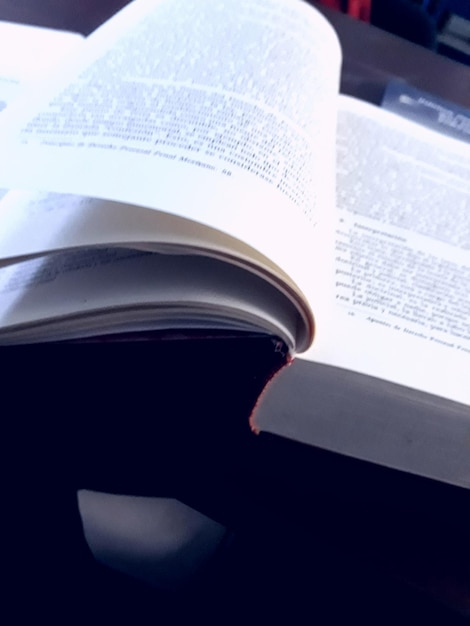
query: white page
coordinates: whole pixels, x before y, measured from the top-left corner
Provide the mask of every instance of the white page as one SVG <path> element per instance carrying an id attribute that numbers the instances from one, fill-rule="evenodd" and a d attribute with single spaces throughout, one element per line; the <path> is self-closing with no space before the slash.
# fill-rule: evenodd
<path id="1" fill-rule="evenodd" d="M 318 340 L 306 356 L 310 359 L 351 369 L 470 404 L 470 150 L 467 144 L 444 137 L 385 111 L 353 99 L 341 98 L 338 139 L 338 230 L 336 248 L 336 302 L 323 326 L 328 325 L 328 333 L 318 335 Z"/>
<path id="2" fill-rule="evenodd" d="M 20 96 L 29 90 L 33 93 L 39 89 L 49 73 L 65 62 L 68 56 L 77 51 L 84 38 L 81 34 L 39 27 L 0 21 L 0 111 Z"/>
<path id="3" fill-rule="evenodd" d="M 56 69 L 78 50 L 84 39 L 82 34 L 8 22 L 0 21 L 0 112 L 4 111 L 8 105 L 29 93 L 34 94 L 39 90 L 49 74 Z M 0 189 L 0 199 L 5 195 L 7 189 Z"/>
<path id="4" fill-rule="evenodd" d="M 272 263 L 240 242 L 211 229 L 170 214 L 141 207 L 83 196 L 44 192 L 32 192 L 15 190 L 7 193 L 0 203 L 0 266 L 51 252 L 82 247 L 105 246 L 121 246 L 151 251 L 189 253 L 201 252 L 224 257 L 233 255 L 235 251 L 240 260 L 245 258 L 249 263 L 256 259 L 260 266 L 271 267 Z"/>
<path id="5" fill-rule="evenodd" d="M 316 226 L 332 206 L 335 115 L 333 104 L 339 83 L 339 47 L 335 34 L 323 17 L 301 2 L 264 0 L 221 3 L 207 0 L 198 2 L 138 0 L 87 40 L 82 62 L 76 64 L 72 85 L 60 91 L 67 79 L 57 80 L 58 95 L 29 126 L 28 121 L 36 105 L 11 115 L 1 127 L 0 184 L 50 190 L 113 199 L 160 209 L 213 226 L 253 246 L 284 269 L 303 289 L 311 284 L 305 268 L 313 263 L 320 268 L 328 249 L 324 234 L 315 239 Z M 175 113 L 181 117 L 175 132 Z M 222 19 L 213 19 L 222 10 Z M 112 42 L 114 52 L 106 52 Z"/>

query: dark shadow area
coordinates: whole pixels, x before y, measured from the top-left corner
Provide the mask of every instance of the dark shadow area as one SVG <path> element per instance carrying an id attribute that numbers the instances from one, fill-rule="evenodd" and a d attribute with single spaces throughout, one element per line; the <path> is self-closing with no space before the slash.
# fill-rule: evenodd
<path id="1" fill-rule="evenodd" d="M 437 46 L 437 41 L 438 25 L 435 19 L 421 6 L 409 0 L 376 0 L 372 2 L 371 11 L 371 23 L 375 26 L 424 47 L 435 50 Z"/>

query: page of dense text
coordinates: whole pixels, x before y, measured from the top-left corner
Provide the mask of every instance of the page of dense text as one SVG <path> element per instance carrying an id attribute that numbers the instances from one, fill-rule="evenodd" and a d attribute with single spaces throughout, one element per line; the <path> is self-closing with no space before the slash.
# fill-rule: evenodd
<path id="1" fill-rule="evenodd" d="M 323 327 L 329 331 L 320 336 L 307 358 L 351 369 L 470 404 L 470 150 L 465 143 L 446 138 L 380 109 L 348 98 L 342 98 L 339 118 L 337 182 L 338 212 L 335 258 L 335 304 Z"/>
<path id="2" fill-rule="evenodd" d="M 54 94 L 45 96 L 38 114 L 36 105 L 25 104 L 20 111 L 11 114 L 0 130 L 3 136 L 0 163 L 0 184 L 13 188 L 31 188 L 117 200 L 162 210 L 209 225 L 252 246 L 287 272 L 303 290 L 312 283 L 305 269 L 313 264 L 320 268 L 328 247 L 318 225 L 329 218 L 333 200 L 335 103 L 339 79 L 340 52 L 336 36 L 324 18 L 306 4 L 287 0 L 232 1 L 136 0 L 87 40 L 82 60 L 67 74 L 75 78 L 57 77 Z M 319 297 L 321 289 L 311 289 Z"/>

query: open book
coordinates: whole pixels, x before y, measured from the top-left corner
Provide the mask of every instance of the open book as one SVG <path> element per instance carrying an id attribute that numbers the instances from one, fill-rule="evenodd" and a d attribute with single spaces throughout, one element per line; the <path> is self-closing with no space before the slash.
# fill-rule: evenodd
<path id="1" fill-rule="evenodd" d="M 211 0 L 136 0 L 91 35 L 65 67 L 38 91 L 1 115 L 0 186 L 11 189 L 0 205 L 0 340 L 1 344 L 55 340 L 165 328 L 226 329 L 266 332 L 284 341 L 291 356 L 302 353 L 303 362 L 338 367 L 436 395 L 464 406 L 470 404 L 470 159 L 469 147 L 367 104 L 338 95 L 341 55 L 337 37 L 328 22 L 311 6 L 292 0 L 255 0 L 218 3 Z"/>

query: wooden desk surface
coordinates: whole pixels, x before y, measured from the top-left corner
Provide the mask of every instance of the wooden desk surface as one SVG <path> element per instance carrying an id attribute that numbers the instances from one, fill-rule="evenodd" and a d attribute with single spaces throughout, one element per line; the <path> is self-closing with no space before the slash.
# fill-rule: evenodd
<path id="1" fill-rule="evenodd" d="M 79 32 L 86 36 L 112 15 L 129 2 L 128 0 L 23 0 L 0 0 L 0 19 L 4 20 Z"/>
<path id="2" fill-rule="evenodd" d="M 311 2 L 326 16 L 335 28 L 340 39 L 343 51 L 343 65 L 341 91 L 367 101 L 379 103 L 386 85 L 393 78 L 403 79 L 416 87 L 430 92 L 441 97 L 470 108 L 470 68 L 398 37 L 334 11 L 328 10 Z"/>

